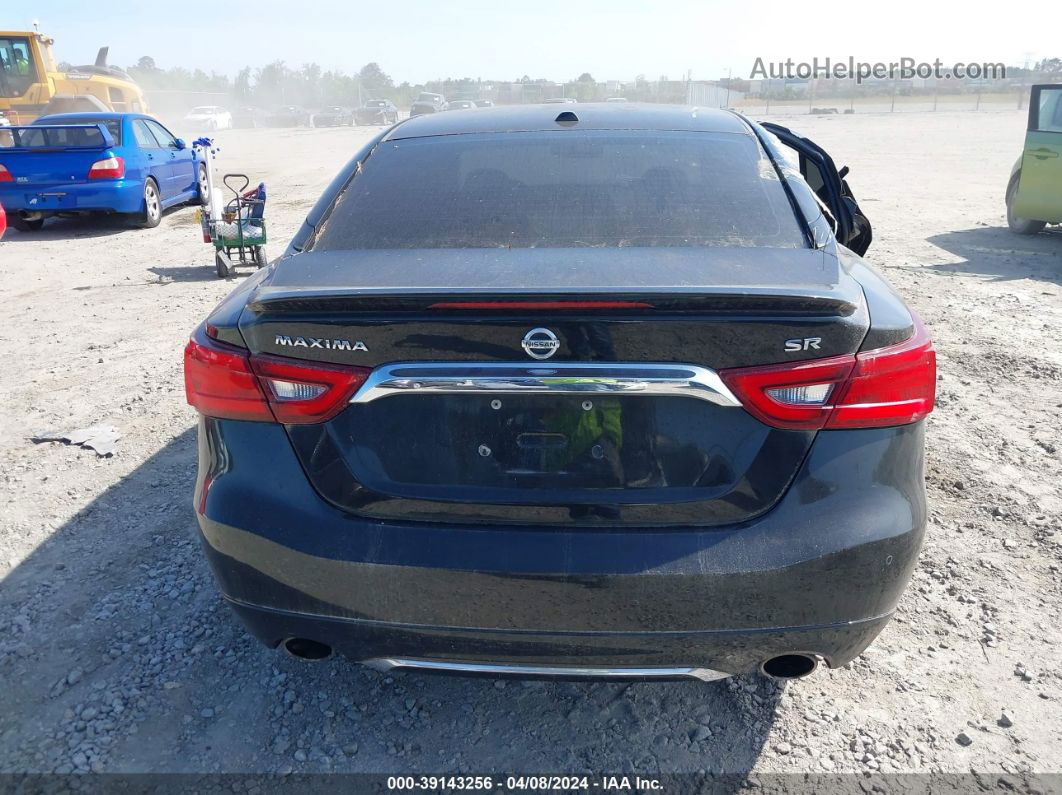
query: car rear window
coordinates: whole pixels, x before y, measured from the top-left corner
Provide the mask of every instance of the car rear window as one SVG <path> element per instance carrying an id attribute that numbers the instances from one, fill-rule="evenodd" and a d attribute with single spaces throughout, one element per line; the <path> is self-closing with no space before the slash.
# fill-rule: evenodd
<path id="1" fill-rule="evenodd" d="M 103 147 L 104 143 L 103 137 L 94 125 L 101 123 L 110 131 L 116 146 L 121 144 L 120 120 L 92 120 L 64 119 L 60 121 L 49 121 L 39 120 L 32 126 L 15 131 L 6 140 L 0 139 L 0 147 L 10 146 L 32 148 L 56 148 L 75 147 L 94 148 Z M 45 126 L 35 129 L 36 125 L 57 125 L 51 128 Z M 93 125 L 92 127 L 76 125 Z"/>
<path id="2" fill-rule="evenodd" d="M 545 132 L 440 136 L 383 142 L 337 199 L 313 246 L 316 250 L 515 247 L 751 246 L 789 248 L 805 247 L 807 242 L 774 167 L 752 136 L 728 133 L 622 131 L 553 131 Z"/>
<path id="3" fill-rule="evenodd" d="M 45 118 L 38 119 L 36 124 L 69 125 L 90 125 L 103 124 L 112 137 L 116 146 L 122 146 L 122 120 L 115 118 L 104 119 L 82 118 L 65 117 L 61 120 L 49 121 Z M 89 132 L 90 138 L 96 142 L 100 142 L 100 136 L 94 132 Z"/>

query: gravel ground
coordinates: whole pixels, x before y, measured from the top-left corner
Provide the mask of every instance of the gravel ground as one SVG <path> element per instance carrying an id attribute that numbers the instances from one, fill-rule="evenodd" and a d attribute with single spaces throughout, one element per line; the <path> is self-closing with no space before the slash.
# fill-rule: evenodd
<path id="1" fill-rule="evenodd" d="M 1062 233 L 1022 239 L 1005 230 L 1002 195 L 1022 138 L 1025 115 L 1018 112 L 891 114 L 785 119 L 853 168 L 850 180 L 878 234 L 870 256 L 921 314 L 935 335 L 940 369 L 938 412 L 929 420 L 927 472 L 931 517 L 926 548 L 897 616 L 872 648 L 851 666 L 783 686 L 755 676 L 716 683 L 528 683 L 372 673 L 342 659 L 318 666 L 298 662 L 256 645 L 222 604 L 198 550 L 190 501 L 195 467 L 194 413 L 184 404 L 180 353 L 189 331 L 235 283 L 218 281 L 188 207 L 169 212 L 158 229 L 141 231 L 99 221 L 59 220 L 32 235 L 10 230 L 0 246 L 0 341 L 7 364 L 0 372 L 0 450 L 4 488 L 0 530 L 0 772 L 556 771 L 721 772 L 1062 772 L 1062 676 L 1058 641 L 1062 595 L 1062 429 Z M 243 169 L 268 181 L 274 255 L 341 163 L 370 132 L 362 129 L 220 132 L 221 169 Z M 32 443 L 37 428 L 71 429 L 94 424 L 112 424 L 123 434 L 113 458 L 59 443 Z"/>

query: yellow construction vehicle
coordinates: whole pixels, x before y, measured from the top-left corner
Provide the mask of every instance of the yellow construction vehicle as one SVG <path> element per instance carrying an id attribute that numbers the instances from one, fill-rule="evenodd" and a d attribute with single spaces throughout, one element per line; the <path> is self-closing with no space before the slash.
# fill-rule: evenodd
<path id="1" fill-rule="evenodd" d="M 142 91 L 125 71 L 107 64 L 108 47 L 100 48 L 95 64 L 72 67 L 65 72 L 58 71 L 50 49 L 55 40 L 38 32 L 0 32 L 0 111 L 12 125 L 26 124 L 47 113 L 70 111 L 107 110 L 122 112 L 147 112 L 147 106 Z"/>

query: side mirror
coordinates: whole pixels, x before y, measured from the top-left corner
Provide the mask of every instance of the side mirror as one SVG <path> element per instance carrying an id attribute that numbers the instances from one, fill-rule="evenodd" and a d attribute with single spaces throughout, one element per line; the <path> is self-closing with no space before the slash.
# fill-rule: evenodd
<path id="1" fill-rule="evenodd" d="M 184 140 L 180 138 L 174 140 L 174 145 L 177 150 L 183 150 L 186 148 L 186 144 Z"/>
<path id="2" fill-rule="evenodd" d="M 850 172 L 850 168 L 846 165 L 841 168 L 838 173 L 839 178 L 843 180 Z"/>

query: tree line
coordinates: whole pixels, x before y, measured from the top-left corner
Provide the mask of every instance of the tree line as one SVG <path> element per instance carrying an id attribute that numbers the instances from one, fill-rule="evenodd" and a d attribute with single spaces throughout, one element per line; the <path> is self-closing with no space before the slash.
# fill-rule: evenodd
<path id="1" fill-rule="evenodd" d="M 159 90 L 222 93 L 229 95 L 236 104 L 265 107 L 294 104 L 316 107 L 324 105 L 353 105 L 370 98 L 404 99 L 422 88 L 405 83 L 398 85 L 375 63 L 369 63 L 353 74 L 332 70 L 325 70 L 315 63 L 304 64 L 294 69 L 281 60 L 273 61 L 260 68 L 244 67 L 232 79 L 228 75 L 196 69 L 191 70 L 180 67 L 160 68 L 151 56 L 144 56 L 125 70 L 145 91 Z"/>

